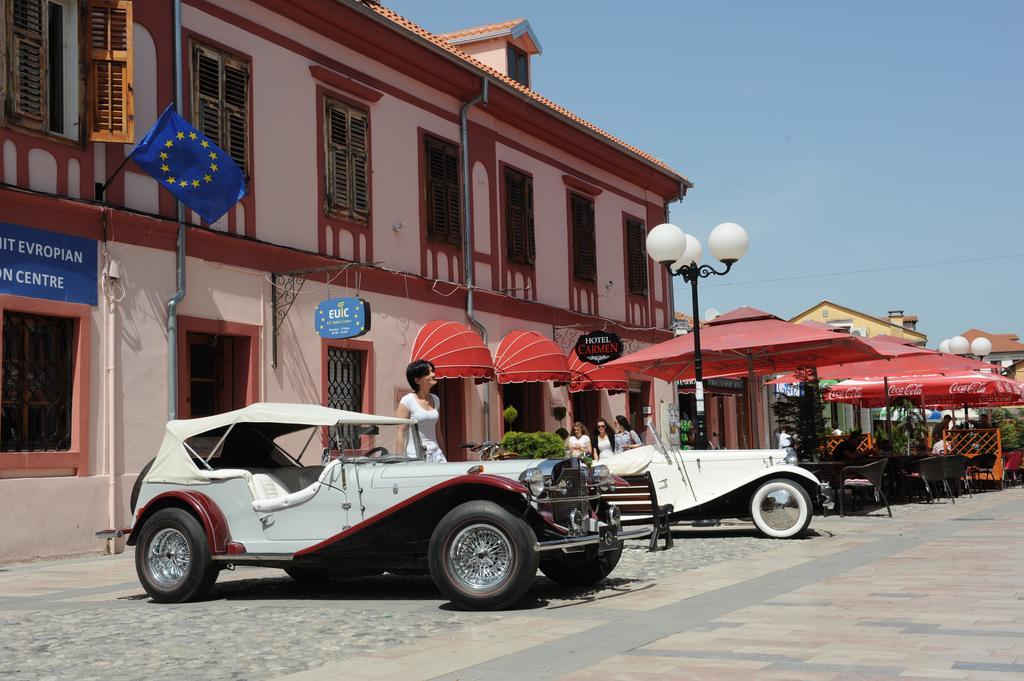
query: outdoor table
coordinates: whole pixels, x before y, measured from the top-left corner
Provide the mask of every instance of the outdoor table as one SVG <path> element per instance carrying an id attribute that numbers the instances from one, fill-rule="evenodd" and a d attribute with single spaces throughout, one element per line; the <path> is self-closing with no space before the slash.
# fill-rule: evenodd
<path id="1" fill-rule="evenodd" d="M 848 466 L 856 466 L 874 462 L 881 458 L 885 458 L 889 460 L 884 477 L 887 495 L 892 499 L 904 500 L 904 490 L 901 484 L 902 474 L 909 464 L 926 457 L 926 455 L 911 455 L 909 456 L 863 457 L 849 460 L 845 459 L 814 462 L 800 462 L 798 465 L 812 472 L 821 480 L 830 484 L 837 494 L 842 493 L 838 486 L 838 480 L 841 470 Z"/>

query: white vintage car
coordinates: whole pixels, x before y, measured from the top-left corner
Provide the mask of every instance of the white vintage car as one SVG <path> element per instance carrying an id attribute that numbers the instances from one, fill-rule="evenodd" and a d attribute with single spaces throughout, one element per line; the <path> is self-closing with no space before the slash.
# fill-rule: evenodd
<path id="1" fill-rule="evenodd" d="M 687 522 L 699 525 L 711 525 L 728 518 L 750 519 L 761 533 L 772 538 L 791 538 L 800 536 L 810 527 L 815 505 L 829 508 L 833 505 L 831 489 L 810 472 L 796 465 L 796 455 L 789 450 L 678 450 L 665 447 L 654 431 L 649 429 L 647 438 L 655 443 L 601 458 L 600 463 L 606 465 L 613 475 L 626 479 L 628 486 L 620 485 L 605 498 L 620 508 L 624 525 L 647 524 L 656 521 L 648 490 L 653 489 L 657 506 L 671 506 L 666 518 L 669 524 Z"/>
<path id="2" fill-rule="evenodd" d="M 440 591 L 458 606 L 471 609 L 495 609 L 509 606 L 524 595 L 539 569 L 555 582 L 585 586 L 602 580 L 617 565 L 624 539 L 649 534 L 649 528 L 622 532 L 617 509 L 601 499 L 600 490 L 611 490 L 614 480 L 605 466 L 586 467 L 577 460 L 521 460 L 433 464 L 425 462 L 415 421 L 343 411 L 312 405 L 264 403 L 208 418 L 169 421 L 157 457 L 141 472 L 132 494 L 133 525 L 127 530 L 100 531 L 99 537 L 129 533 L 140 582 L 153 599 L 160 602 L 181 602 L 204 597 L 223 568 L 236 565 L 280 567 L 297 580 L 317 580 L 336 575 L 429 572 Z M 320 448 L 329 431 L 334 448 Z"/>

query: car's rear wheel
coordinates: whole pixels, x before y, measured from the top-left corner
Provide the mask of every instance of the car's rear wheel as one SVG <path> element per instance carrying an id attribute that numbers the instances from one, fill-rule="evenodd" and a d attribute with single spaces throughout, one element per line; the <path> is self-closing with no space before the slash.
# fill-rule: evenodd
<path id="1" fill-rule="evenodd" d="M 429 572 L 438 589 L 457 606 L 471 610 L 501 609 L 512 605 L 524 595 L 536 575 L 538 559 L 534 546 L 536 540 L 533 532 L 525 521 L 513 515 L 495 503 L 487 501 L 471 501 L 456 507 L 443 518 L 432 534 L 428 551 Z"/>
<path id="2" fill-rule="evenodd" d="M 136 547 L 135 560 L 138 576 L 145 590 L 156 602 L 173 603 L 197 600 L 206 595 L 216 580 L 219 570 L 211 560 L 205 532 L 199 521 L 185 510 L 178 508 L 166 508 L 156 512 L 144 525 Z"/>
<path id="3" fill-rule="evenodd" d="M 555 552 L 553 556 L 545 558 L 540 564 L 540 571 L 551 580 L 561 585 L 583 587 L 592 586 L 602 581 L 613 571 L 620 559 L 624 547 L 621 541 L 618 548 L 596 555 L 592 555 L 588 553 L 571 553 Z"/>
<path id="4" fill-rule="evenodd" d="M 801 484 L 788 479 L 777 478 L 766 481 L 759 486 L 751 498 L 750 509 L 752 519 L 759 531 L 766 536 L 773 538 L 793 538 L 801 536 L 809 526 L 813 515 L 811 498 Z"/>

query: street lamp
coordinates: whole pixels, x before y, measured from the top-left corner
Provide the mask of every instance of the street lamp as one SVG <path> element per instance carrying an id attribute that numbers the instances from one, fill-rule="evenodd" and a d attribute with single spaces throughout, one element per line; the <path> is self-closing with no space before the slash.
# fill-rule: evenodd
<path id="1" fill-rule="evenodd" d="M 648 234 L 646 240 L 647 252 L 655 261 L 665 265 L 671 276 L 680 276 L 691 285 L 693 315 L 695 396 L 697 409 L 697 436 L 696 445 L 698 449 L 707 449 L 707 442 L 704 404 L 698 294 L 697 282 L 701 278 L 728 274 L 733 264 L 746 254 L 749 243 L 747 233 L 740 225 L 733 223 L 723 223 L 714 228 L 708 238 L 708 243 L 711 254 L 725 265 L 724 271 L 718 271 L 709 265 L 699 265 L 704 251 L 698 238 L 684 232 L 677 226 L 666 223 L 654 227 Z"/>

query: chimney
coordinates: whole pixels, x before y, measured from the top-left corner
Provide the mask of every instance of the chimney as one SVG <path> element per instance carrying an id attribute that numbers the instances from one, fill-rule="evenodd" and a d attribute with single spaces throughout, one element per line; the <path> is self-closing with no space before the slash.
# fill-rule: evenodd
<path id="1" fill-rule="evenodd" d="M 887 312 L 889 323 L 898 327 L 904 328 L 904 310 L 891 310 Z"/>

